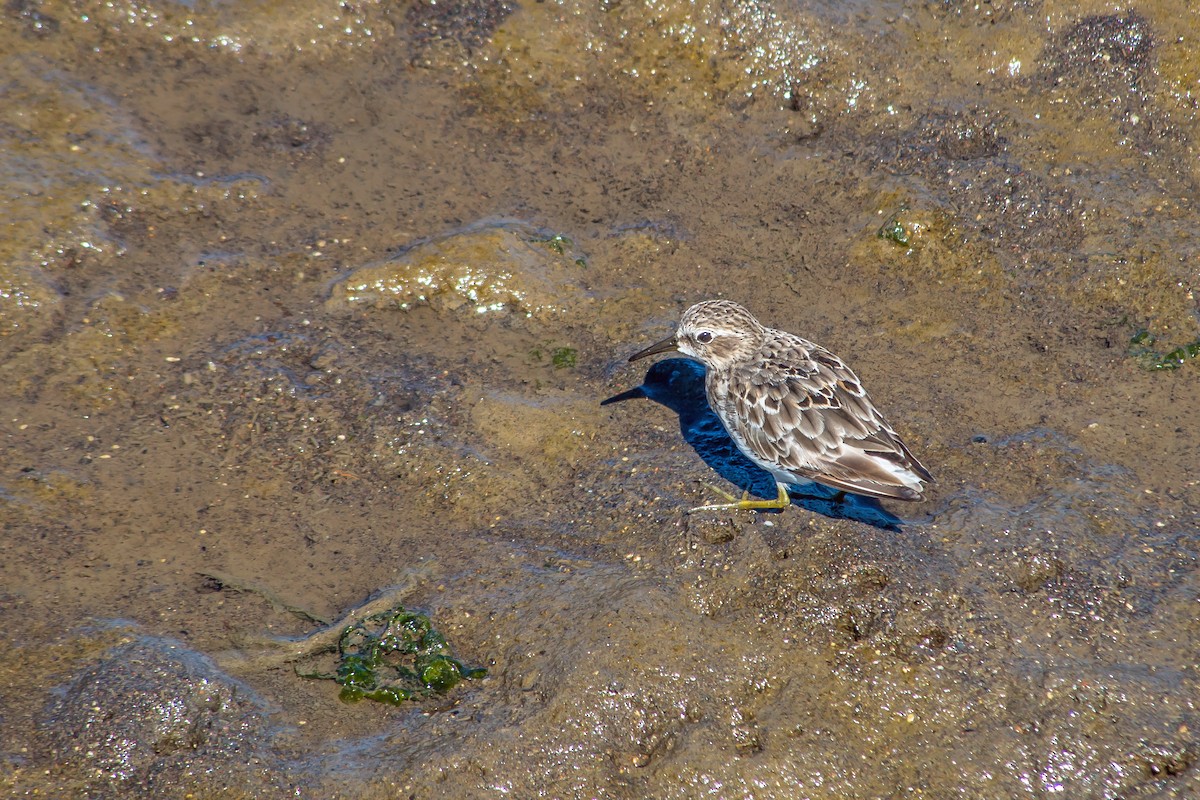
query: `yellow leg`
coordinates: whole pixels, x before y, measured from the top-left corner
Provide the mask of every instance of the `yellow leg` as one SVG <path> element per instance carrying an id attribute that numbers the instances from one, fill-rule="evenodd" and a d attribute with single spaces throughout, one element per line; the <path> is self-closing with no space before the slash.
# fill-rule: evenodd
<path id="1" fill-rule="evenodd" d="M 747 491 L 740 500 L 734 500 L 733 496 L 719 489 L 714 489 L 733 502 L 721 504 L 705 505 L 691 509 L 690 512 L 734 509 L 741 510 L 766 510 L 787 508 L 791 503 L 785 484 L 777 482 L 778 497 L 773 500 L 754 500 L 750 499 Z"/>

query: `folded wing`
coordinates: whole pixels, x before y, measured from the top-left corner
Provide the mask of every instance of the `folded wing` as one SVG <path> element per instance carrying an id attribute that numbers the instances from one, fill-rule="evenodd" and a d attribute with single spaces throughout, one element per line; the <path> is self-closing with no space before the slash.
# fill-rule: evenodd
<path id="1" fill-rule="evenodd" d="M 767 352 L 765 363 L 734 372 L 726 401 L 734 415 L 746 423 L 738 427 L 746 440 L 744 447 L 760 457 L 754 459 L 778 474 L 782 471 L 859 495 L 919 501 L 924 488 L 921 481 L 932 481 L 931 473 L 916 459 L 873 404 L 856 376 L 840 359 L 816 345 L 794 336 L 784 352 Z"/>

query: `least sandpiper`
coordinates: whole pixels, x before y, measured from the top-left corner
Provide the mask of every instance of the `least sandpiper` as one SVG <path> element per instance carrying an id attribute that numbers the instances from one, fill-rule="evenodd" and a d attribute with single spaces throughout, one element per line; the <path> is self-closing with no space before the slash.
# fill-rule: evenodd
<path id="1" fill-rule="evenodd" d="M 683 315 L 675 334 L 629 357 L 631 362 L 655 354 L 676 350 L 703 363 L 706 368 L 705 386 L 708 401 L 739 450 L 776 479 L 778 495 L 774 500 L 748 499 L 694 509 L 782 509 L 790 504 L 787 486 L 811 480 L 852 494 L 912 501 L 922 500 L 923 481 L 932 481 L 932 475 L 914 456 L 870 400 L 856 375 L 841 359 L 819 345 L 792 334 L 763 326 L 744 307 L 724 299 L 693 304 Z"/>

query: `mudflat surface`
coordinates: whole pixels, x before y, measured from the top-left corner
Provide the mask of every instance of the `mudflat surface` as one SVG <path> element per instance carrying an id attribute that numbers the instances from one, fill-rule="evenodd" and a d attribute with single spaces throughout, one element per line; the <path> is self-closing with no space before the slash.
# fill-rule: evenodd
<path id="1" fill-rule="evenodd" d="M 1187 2 L 847 3 L 322 2 L 193 4 L 12 0 L 2 13 L 0 319 L 0 792 L 9 797 L 1180 798 L 1199 796 L 1200 427 L 1197 161 L 1200 12 Z M 762 478 L 724 461 L 689 363 L 627 365 L 626 356 L 666 335 L 687 305 L 714 296 L 738 300 L 766 323 L 819 341 L 852 364 L 883 411 L 936 478 L 925 503 L 841 506 L 812 497 L 779 514 L 684 512 Z M 398 706 L 339 703 L 336 685 L 296 675 L 331 663 L 271 664 L 253 658 L 268 637 L 303 637 L 388 589 L 431 619 L 463 662 L 489 671 L 442 696 Z M 644 383 L 646 398 L 599 402 Z"/>

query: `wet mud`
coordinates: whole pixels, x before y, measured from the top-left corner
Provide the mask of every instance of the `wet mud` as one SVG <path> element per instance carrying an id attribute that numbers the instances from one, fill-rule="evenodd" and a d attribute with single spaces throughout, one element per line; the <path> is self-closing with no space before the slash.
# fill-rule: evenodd
<path id="1" fill-rule="evenodd" d="M 3 235 L 0 245 L 0 794 L 13 797 L 1182 798 L 1199 796 L 1200 492 L 1197 146 L 1200 15 L 1188 3 L 648 3 L 144 4 L 13 0 L 1 8 Z M 765 323 L 818 341 L 847 360 L 936 481 L 920 505 L 802 494 L 783 513 L 685 512 L 729 493 L 773 491 L 714 425 L 692 363 L 627 364 L 628 355 L 667 334 L 687 305 L 713 296 L 738 300 Z M 334 683 L 300 675 L 332 669 L 329 656 L 260 660 L 264 643 L 287 647 L 386 592 L 430 619 L 462 663 L 487 667 L 487 676 L 403 704 L 341 703 Z"/>

